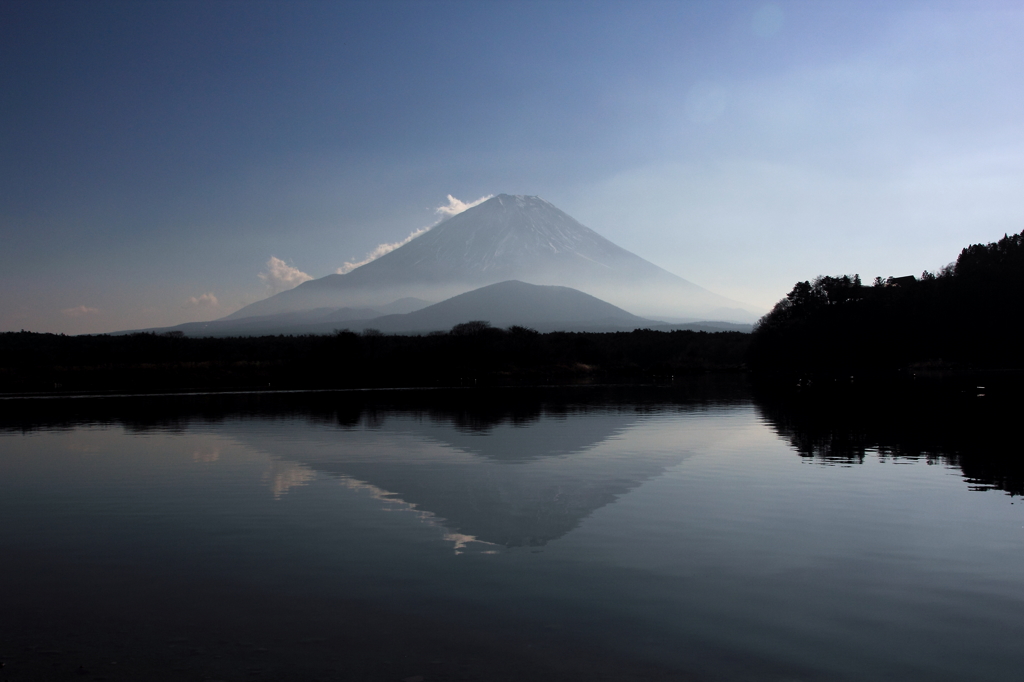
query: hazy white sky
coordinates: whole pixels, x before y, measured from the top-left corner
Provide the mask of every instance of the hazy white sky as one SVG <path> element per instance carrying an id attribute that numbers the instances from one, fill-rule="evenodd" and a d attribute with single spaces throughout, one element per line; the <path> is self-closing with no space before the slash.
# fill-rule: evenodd
<path id="1" fill-rule="evenodd" d="M 682 2 L 0 3 L 0 280 L 0 328 L 81 333 L 216 318 L 309 276 L 325 276 L 438 220 L 436 208 L 497 193 L 538 194 L 618 244 L 717 293 L 768 308 L 797 282 L 820 274 L 905 275 L 942 267 L 969 243 L 993 241 L 1024 226 L 1024 4 L 1013 2 Z"/>

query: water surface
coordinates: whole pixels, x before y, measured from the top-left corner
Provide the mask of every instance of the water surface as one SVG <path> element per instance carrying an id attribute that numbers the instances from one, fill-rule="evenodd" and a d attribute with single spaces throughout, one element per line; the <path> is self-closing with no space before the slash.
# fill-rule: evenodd
<path id="1" fill-rule="evenodd" d="M 1014 679 L 1024 662 L 1024 508 L 1012 487 L 966 475 L 956 453 L 912 452 L 862 439 L 854 454 L 808 445 L 807 427 L 740 393 L 685 395 L 670 391 L 608 395 L 579 393 L 493 396 L 418 394 L 392 401 L 344 394 L 266 398 L 96 400 L 23 407 L 0 434 L 0 528 L 3 655 L 10 680 L 77 674 L 88 678 L 247 679 L 407 679 L 986 680 Z"/>

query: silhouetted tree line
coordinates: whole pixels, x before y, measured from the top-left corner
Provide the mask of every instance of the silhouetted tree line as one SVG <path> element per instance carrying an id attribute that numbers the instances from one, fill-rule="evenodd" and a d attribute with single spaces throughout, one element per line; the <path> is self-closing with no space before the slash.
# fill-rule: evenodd
<path id="1" fill-rule="evenodd" d="M 1024 368 L 1020 347 L 1024 322 L 1024 232 L 987 244 L 965 247 L 955 262 L 935 273 L 925 272 L 920 276 L 876 278 L 870 286 L 864 285 L 859 276 L 819 277 L 811 282 L 800 282 L 754 327 L 749 358 L 752 369 L 845 373 L 867 370 L 891 370 L 910 367 Z"/>
<path id="2" fill-rule="evenodd" d="M 450 332 L 416 336 L 385 335 L 371 329 L 359 334 L 348 331 L 325 335 L 219 338 L 192 338 L 177 334 L 146 333 L 118 336 L 69 336 L 23 332 L 0 334 L 0 392 L 124 390 L 149 391 L 200 389 L 263 389 L 480 385 L 510 383 L 570 383 L 583 381 L 648 382 L 686 373 L 742 368 L 750 336 L 739 332 L 646 331 L 612 333 L 541 333 L 520 327 L 499 330 L 480 320 L 455 326 Z"/>

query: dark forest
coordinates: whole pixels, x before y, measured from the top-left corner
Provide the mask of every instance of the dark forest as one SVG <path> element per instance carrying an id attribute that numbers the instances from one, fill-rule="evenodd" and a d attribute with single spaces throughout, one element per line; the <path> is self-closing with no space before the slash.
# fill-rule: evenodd
<path id="1" fill-rule="evenodd" d="M 22 332 L 0 334 L 0 392 L 150 391 L 445 386 L 608 382 L 647 383 L 670 380 L 673 375 L 710 371 L 741 371 L 751 336 L 740 332 L 646 331 L 611 333 L 541 333 L 523 328 L 498 329 L 479 321 L 458 325 L 449 332 L 418 336 L 384 335 L 370 331 L 359 334 L 343 331 L 330 335 L 218 338 L 190 338 L 177 334 L 136 334 L 121 336 L 68 336 Z"/>
<path id="2" fill-rule="evenodd" d="M 748 361 L 753 370 L 826 374 L 883 373 L 904 370 L 1003 370 L 1024 368 L 1019 344 L 1024 325 L 1024 238 L 1020 233 L 986 245 L 965 247 L 955 262 L 934 273 L 925 271 L 921 276 L 878 278 L 870 285 L 863 285 L 859 276 L 823 276 L 811 281 L 800 282 L 755 326 Z"/>

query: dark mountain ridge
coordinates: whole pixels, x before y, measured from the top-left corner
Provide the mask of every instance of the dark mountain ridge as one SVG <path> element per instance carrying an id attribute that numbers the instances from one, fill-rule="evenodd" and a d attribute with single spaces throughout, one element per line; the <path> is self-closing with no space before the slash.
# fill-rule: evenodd
<path id="1" fill-rule="evenodd" d="M 578 331 L 604 328 L 619 330 L 650 326 L 651 321 L 637 316 L 590 295 L 568 287 L 545 285 L 535 285 L 513 280 L 482 287 L 408 314 L 384 316 L 370 321 L 373 327 L 386 332 L 446 331 L 458 324 L 473 320 L 484 320 L 498 327 L 523 326 L 541 331 L 568 330 Z"/>

